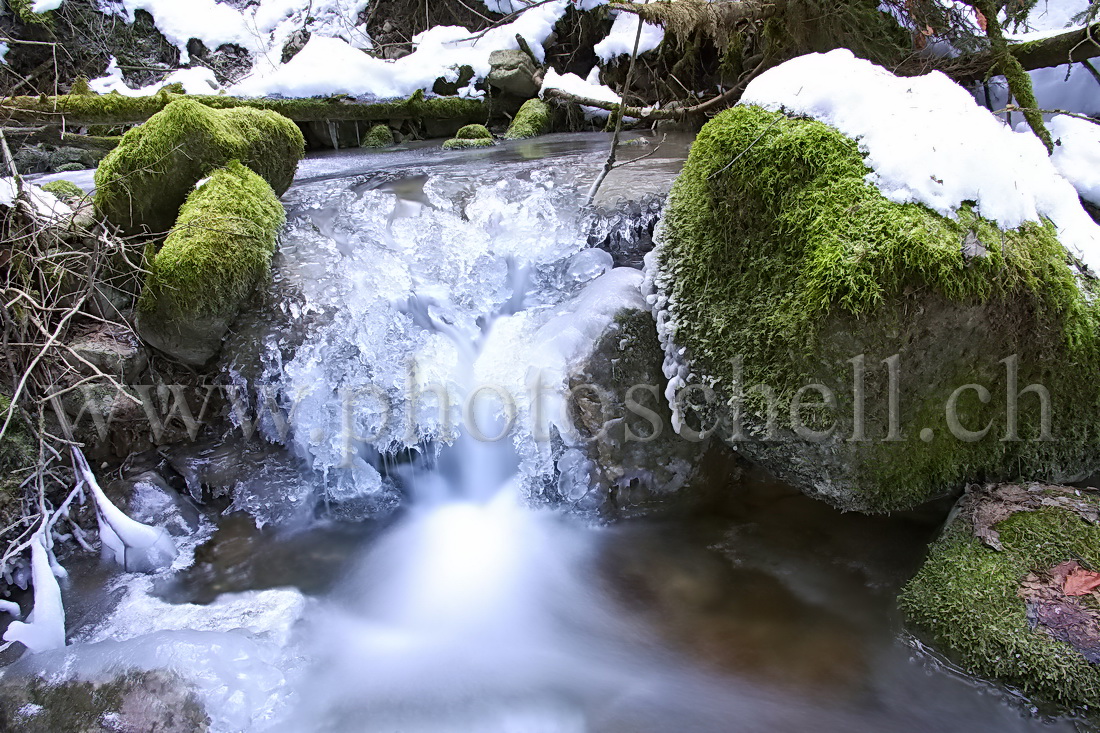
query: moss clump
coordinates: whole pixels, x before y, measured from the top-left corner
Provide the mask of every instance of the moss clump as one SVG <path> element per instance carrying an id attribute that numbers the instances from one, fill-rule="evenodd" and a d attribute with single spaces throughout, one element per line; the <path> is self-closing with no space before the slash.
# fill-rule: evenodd
<path id="1" fill-rule="evenodd" d="M 33 10 L 34 0 L 6 0 L 9 10 L 23 23 L 27 25 L 37 25 L 51 27 L 53 26 L 53 12 L 49 11 L 42 13 L 38 13 Z"/>
<path id="2" fill-rule="evenodd" d="M 395 144 L 395 140 L 392 132 L 387 125 L 379 124 L 372 127 L 362 141 L 361 147 L 377 148 L 390 146 Z"/>
<path id="3" fill-rule="evenodd" d="M 90 87 L 87 78 L 83 76 L 78 76 L 72 83 L 69 93 L 74 95 L 95 96 L 96 94 Z"/>
<path id="4" fill-rule="evenodd" d="M 482 138 L 474 139 L 469 139 L 453 138 L 444 142 L 442 147 L 446 150 L 488 147 L 492 147 L 495 143 L 492 139 L 486 139 Z"/>
<path id="5" fill-rule="evenodd" d="M 532 98 L 523 104 L 510 125 L 504 137 L 508 139 L 519 139 L 533 137 L 547 133 L 550 129 L 551 113 L 549 106 L 543 100 Z"/>
<path id="6" fill-rule="evenodd" d="M 102 160 L 95 174 L 97 208 L 113 222 L 128 232 L 139 232 L 143 227 L 153 232 L 165 232 L 175 220 L 181 205 L 196 181 L 234 158 L 263 177 L 279 196 L 290 186 L 298 162 L 304 154 L 304 138 L 295 123 L 277 114 L 248 108 L 216 110 L 189 99 L 176 99 L 140 126 L 126 133 L 117 147 Z"/>
<path id="7" fill-rule="evenodd" d="M 846 509 L 885 511 L 909 507 L 977 479 L 1043 478 L 1057 483 L 1100 464 L 1100 359 L 1097 308 L 1084 293 L 1051 224 L 1031 224 L 1003 232 L 965 207 L 953 221 L 917 204 L 892 203 L 864 179 L 868 172 L 856 143 L 825 124 L 745 106 L 722 112 L 703 128 L 673 189 L 662 225 L 659 285 L 669 299 L 676 346 L 685 347 L 694 373 L 716 380 L 720 396 L 732 400 L 742 388 L 763 384 L 776 390 L 776 415 L 789 415 L 789 401 L 803 385 L 824 384 L 837 396 L 834 430 L 822 440 L 743 441 L 742 450 L 789 481 Z M 1000 360 L 1016 355 L 1018 390 L 1033 383 L 1050 392 L 1054 440 L 1040 440 L 1040 400 L 1032 394 L 1019 397 L 1018 438 L 1007 440 L 1007 365 Z M 964 392 L 956 403 L 959 422 L 971 430 L 991 426 L 983 439 L 971 441 L 953 438 L 945 409 L 955 388 L 974 383 L 987 387 L 995 399 L 981 403 L 973 390 Z M 853 422 L 853 358 L 863 354 L 867 367 L 863 435 L 857 435 Z M 890 420 L 887 370 L 880 360 L 899 356 L 900 387 L 896 421 Z M 760 426 L 768 418 L 768 400 L 758 391 L 745 394 L 745 424 Z"/>
<path id="8" fill-rule="evenodd" d="M 484 125 L 476 124 L 470 124 L 464 126 L 457 131 L 454 138 L 448 140 L 443 143 L 443 150 L 486 147 L 495 145 L 491 132 Z"/>
<path id="9" fill-rule="evenodd" d="M 85 191 L 73 182 L 63 179 L 58 179 L 41 185 L 41 189 L 54 195 L 63 201 L 68 202 L 77 201 L 85 197 Z"/>
<path id="10" fill-rule="evenodd" d="M 492 135 L 488 128 L 480 124 L 469 124 L 460 128 L 455 135 L 455 139 L 465 139 L 472 140 L 485 139 L 492 140 Z"/>
<path id="11" fill-rule="evenodd" d="M 1029 573 L 1045 572 L 1058 563 L 1075 558 L 1087 567 L 1100 568 L 1100 529 L 1069 510 L 1051 507 L 1015 514 L 996 526 L 1004 551 L 995 551 L 973 536 L 967 521 L 956 518 L 932 547 L 929 559 L 904 590 L 898 602 L 911 623 L 930 632 L 939 646 L 973 673 L 1005 682 L 1031 695 L 1068 709 L 1100 707 L 1100 667 L 1093 665 L 1067 643 L 1057 641 L 1041 629 L 1030 629 L 1025 601 L 1017 595 L 1021 580 Z"/>
<path id="12" fill-rule="evenodd" d="M 231 316 L 255 287 L 267 277 L 279 230 L 285 222 L 285 212 L 272 188 L 265 180 L 237 161 L 231 161 L 225 168 L 217 170 L 189 196 L 163 246 L 151 259 L 150 269 L 139 304 L 142 311 L 186 318 Z"/>

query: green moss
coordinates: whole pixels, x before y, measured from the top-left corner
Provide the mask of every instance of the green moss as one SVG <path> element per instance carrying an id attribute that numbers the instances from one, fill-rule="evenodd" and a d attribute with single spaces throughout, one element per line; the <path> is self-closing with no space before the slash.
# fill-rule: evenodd
<path id="1" fill-rule="evenodd" d="M 453 138 L 444 142 L 442 146 L 444 150 L 490 147 L 494 146 L 495 142 L 491 139 L 477 138 L 479 139 L 469 139 Z"/>
<path id="2" fill-rule="evenodd" d="M 837 440 L 829 444 L 840 458 L 836 465 L 860 495 L 844 507 L 881 512 L 911 506 L 978 478 L 1055 477 L 1094 467 L 1100 424 L 1100 358 L 1097 311 L 1082 292 L 1052 225 L 1029 224 L 1005 233 L 964 206 L 954 221 L 916 204 L 892 203 L 864 179 L 868 172 L 856 143 L 823 123 L 740 106 L 720 114 L 703 128 L 673 189 L 664 219 L 660 261 L 677 326 L 676 343 L 687 348 L 694 371 L 717 379 L 727 395 L 736 380 L 733 359 L 743 359 L 743 385 L 768 384 L 778 392 L 781 416 L 797 388 L 822 382 L 838 393 Z M 1021 397 L 1019 431 L 1027 440 L 1005 442 L 1005 366 L 998 361 L 1013 354 L 1019 356 L 1019 388 L 1037 382 L 1051 390 L 1056 441 L 1037 441 L 1038 399 Z M 998 399 L 983 405 L 971 393 L 958 404 L 964 426 L 992 425 L 988 438 L 970 443 L 946 437 L 944 407 L 955 388 L 972 382 L 986 385 Z M 887 443 L 885 370 L 879 360 L 902 354 L 901 441 Z M 865 353 L 868 374 L 866 442 L 842 442 L 852 431 L 852 357 Z M 962 243 L 974 237 L 985 247 L 986 255 L 967 259 Z M 765 416 L 765 399 L 751 392 L 746 401 L 750 414 Z M 925 426 L 939 436 L 928 443 L 916 437 Z"/>
<path id="3" fill-rule="evenodd" d="M 485 119 L 487 113 L 486 104 L 479 100 L 454 97 L 434 97 L 426 100 L 419 91 L 406 99 L 383 102 L 359 103 L 342 96 L 292 99 L 245 99 L 223 95 L 187 95 L 187 99 L 215 109 L 249 108 L 272 111 L 295 121 L 371 121 L 443 119 L 448 120 L 468 120 Z M 116 92 L 103 95 L 24 96 L 5 99 L 5 117 L 13 123 L 40 124 L 44 118 L 64 114 L 69 124 L 138 124 L 150 118 L 181 96 L 161 91 L 153 95 L 138 97 L 126 97 Z"/>
<path id="4" fill-rule="evenodd" d="M 1056 508 L 1045 508 L 1032 512 L 1017 513 L 997 526 L 1004 551 L 995 551 L 973 536 L 967 521 L 955 520 L 932 547 L 929 559 L 904 590 L 898 601 L 910 622 L 930 632 L 939 646 L 972 672 L 1004 682 L 1028 694 L 1070 709 L 1100 706 L 1100 667 L 1090 664 L 1068 644 L 1053 639 L 1041 629 L 1029 629 L 1025 601 L 1017 596 L 1020 581 L 1030 572 L 1045 571 L 1061 561 L 1076 559 L 1089 568 L 1100 569 L 1100 527 L 1086 523 L 1076 513 Z"/>
<path id="5" fill-rule="evenodd" d="M 284 209 L 269 184 L 238 161 L 231 161 L 227 167 L 212 172 L 209 179 L 189 196 L 163 246 L 152 258 L 149 272 L 139 305 L 143 312 L 168 311 L 182 318 L 231 315 L 259 283 L 267 278 L 279 231 L 285 221 Z M 166 310 L 165 299 L 170 301 Z"/>
<path id="6" fill-rule="evenodd" d="M 119 145 L 102 160 L 95 174 L 97 208 L 113 222 L 129 232 L 138 232 L 144 227 L 153 232 L 165 232 L 174 222 L 181 205 L 196 181 L 234 158 L 262 176 L 280 196 L 290 186 L 298 162 L 304 153 L 304 138 L 296 125 L 278 114 L 247 108 L 216 110 L 189 99 L 177 99 L 140 126 L 126 133 Z"/>
<path id="7" fill-rule="evenodd" d="M 518 139 L 534 137 L 550 131 L 551 113 L 549 106 L 543 100 L 532 98 L 523 104 L 510 125 L 504 137 L 508 139 Z"/>
<path id="8" fill-rule="evenodd" d="M 485 139 L 492 140 L 492 134 L 485 125 L 477 124 L 469 124 L 460 128 L 455 135 L 455 139 L 465 139 L 472 140 Z"/>
<path id="9" fill-rule="evenodd" d="M 55 195 L 62 200 L 67 202 L 80 200 L 86 196 L 85 191 L 73 182 L 63 179 L 57 179 L 42 185 L 41 189 Z"/>
<path id="10" fill-rule="evenodd" d="M 390 146 L 395 143 L 394 137 L 392 132 L 388 126 L 383 124 L 379 124 L 372 127 L 362 141 L 361 147 L 377 148 Z"/>
<path id="11" fill-rule="evenodd" d="M 70 94 L 88 96 L 94 96 L 95 92 L 90 87 L 87 78 L 83 76 L 78 76 L 73 82 L 70 89 Z"/>
<path id="12" fill-rule="evenodd" d="M 6 0 L 9 10 L 23 23 L 29 25 L 53 26 L 53 14 L 51 10 L 43 13 L 37 13 L 33 10 L 34 0 Z"/>

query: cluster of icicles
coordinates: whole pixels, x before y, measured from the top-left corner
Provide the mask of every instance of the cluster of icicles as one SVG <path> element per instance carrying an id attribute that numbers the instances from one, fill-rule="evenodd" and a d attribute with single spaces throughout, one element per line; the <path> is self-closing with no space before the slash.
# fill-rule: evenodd
<path id="1" fill-rule="evenodd" d="M 58 578 L 67 578 L 67 573 L 54 556 L 52 528 L 56 521 L 67 512 L 73 500 L 77 498 L 83 503 L 86 489 L 93 497 L 103 555 L 128 571 L 140 572 L 155 570 L 170 565 L 176 558 L 178 551 L 172 539 L 163 528 L 153 527 L 133 520 L 111 502 L 101 489 L 82 452 L 74 446 L 72 453 L 77 474 L 75 487 L 60 507 L 49 517 L 43 517 L 41 526 L 29 540 L 31 552 L 31 579 L 34 593 L 33 608 L 24 621 L 12 621 L 2 639 L 9 644 L 19 642 L 33 653 L 65 646 L 65 615 Z M 20 610 L 17 604 L 0 600 L 0 610 L 17 616 Z"/>

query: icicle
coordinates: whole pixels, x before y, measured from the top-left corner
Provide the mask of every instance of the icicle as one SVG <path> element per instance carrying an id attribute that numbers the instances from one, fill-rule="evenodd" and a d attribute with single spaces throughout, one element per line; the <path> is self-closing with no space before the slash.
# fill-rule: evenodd
<path id="1" fill-rule="evenodd" d="M 65 646 L 65 614 L 59 585 L 51 567 L 44 529 L 40 529 L 31 539 L 31 565 L 34 595 L 34 606 L 26 621 L 12 621 L 2 638 L 6 641 L 22 643 L 32 654 Z"/>
<path id="2" fill-rule="evenodd" d="M 170 535 L 163 528 L 146 525 L 130 518 L 115 506 L 102 491 L 84 456 L 77 448 L 73 448 L 74 461 L 81 479 L 94 495 L 100 536 L 104 556 L 108 557 L 128 571 L 149 571 L 170 565 L 179 553 Z"/>

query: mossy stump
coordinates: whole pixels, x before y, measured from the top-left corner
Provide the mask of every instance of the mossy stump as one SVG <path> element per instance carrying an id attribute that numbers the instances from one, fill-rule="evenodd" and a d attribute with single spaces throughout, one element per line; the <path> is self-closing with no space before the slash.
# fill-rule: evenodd
<path id="1" fill-rule="evenodd" d="M 470 124 L 464 126 L 457 131 L 455 137 L 444 142 L 442 146 L 444 150 L 483 147 L 487 147 L 495 144 L 491 133 L 484 125 L 476 124 Z"/>
<path id="2" fill-rule="evenodd" d="M 279 196 L 290 186 L 298 162 L 304 154 L 304 139 L 296 124 L 276 113 L 242 107 L 218 110 L 189 99 L 178 99 L 123 136 L 119 145 L 102 160 L 95 174 L 95 205 L 108 219 L 127 233 L 164 232 L 171 227 L 195 182 L 232 160 L 237 160 L 260 175 Z"/>
<path id="3" fill-rule="evenodd" d="M 215 171 L 189 196 L 163 246 L 150 258 L 149 271 L 139 302 L 138 331 L 145 341 L 186 364 L 203 365 L 219 352 L 222 339 L 247 297 L 267 279 L 280 228 L 285 222 L 285 212 L 273 189 L 265 180 L 235 160 L 226 167 Z"/>
<path id="4" fill-rule="evenodd" d="M 1027 694 L 1051 712 L 1078 712 L 1100 708 L 1100 666 L 1087 660 L 1086 655 L 1037 621 L 1036 604 L 1027 587 L 1067 560 L 1092 570 L 1100 570 L 1100 527 L 1095 522 L 1096 511 L 1100 511 L 1100 495 L 1057 486 L 1030 485 L 973 488 L 979 495 L 975 502 L 970 494 L 963 498 L 939 539 L 932 545 L 929 558 L 904 589 L 899 601 L 908 621 L 920 631 L 929 633 L 935 645 L 969 672 L 1007 684 Z M 999 550 L 977 535 L 989 534 L 974 517 L 1005 516 L 998 494 L 1007 488 L 1028 497 L 1034 508 L 1016 511 L 993 525 Z M 1066 598 L 1071 606 L 1100 610 L 1095 599 L 1087 595 L 1082 599 Z M 1060 595 L 1055 582 L 1054 598 Z"/>
<path id="5" fill-rule="evenodd" d="M 548 103 L 536 98 L 528 100 L 522 105 L 505 134 L 505 139 L 520 139 L 538 136 L 549 132 L 551 124 L 551 111 Z"/>
<path id="6" fill-rule="evenodd" d="M 1093 285 L 1072 268 L 1051 224 L 1032 223 L 1004 232 L 966 206 L 951 220 L 917 204 L 892 203 L 864 179 L 868 172 L 856 142 L 818 121 L 788 118 L 753 106 L 726 110 L 704 126 L 673 189 L 658 236 L 655 275 L 658 317 L 664 328 L 665 348 L 698 404 L 714 388 L 709 404 L 684 413 L 686 422 L 710 428 L 719 414 L 718 434 L 783 480 L 844 510 L 882 512 L 908 508 L 977 480 L 1039 479 L 1060 484 L 1082 479 L 1100 466 L 1100 357 Z"/>

